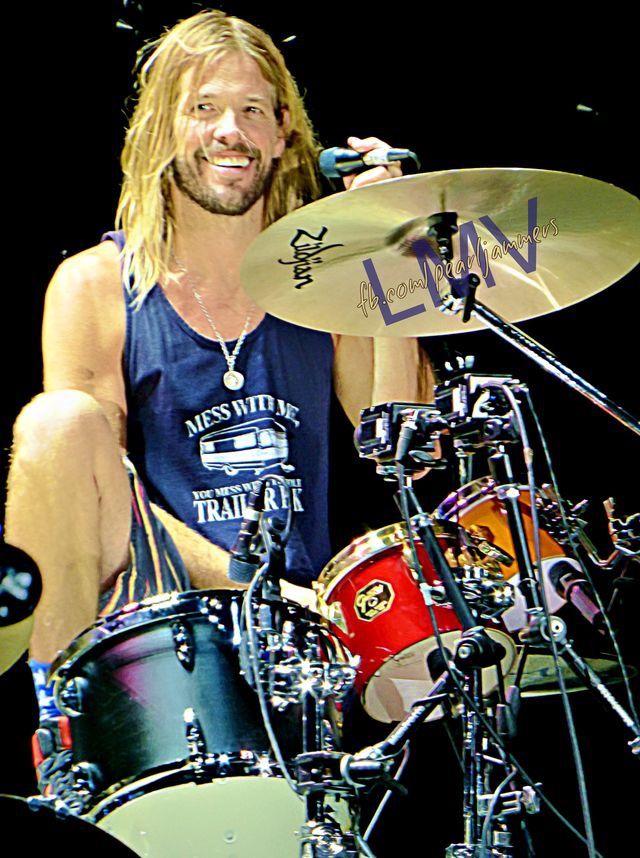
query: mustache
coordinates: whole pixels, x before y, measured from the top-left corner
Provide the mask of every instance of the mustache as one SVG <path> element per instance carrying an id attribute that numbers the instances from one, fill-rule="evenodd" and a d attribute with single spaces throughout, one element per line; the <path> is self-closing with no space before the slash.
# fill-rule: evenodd
<path id="1" fill-rule="evenodd" d="M 227 146 L 221 146 L 208 150 L 203 147 L 198 148 L 195 153 L 195 157 L 208 160 L 220 153 L 231 149 L 237 153 L 246 155 L 256 160 L 260 160 L 261 154 L 259 150 L 242 142 L 239 142 L 231 147 Z"/>

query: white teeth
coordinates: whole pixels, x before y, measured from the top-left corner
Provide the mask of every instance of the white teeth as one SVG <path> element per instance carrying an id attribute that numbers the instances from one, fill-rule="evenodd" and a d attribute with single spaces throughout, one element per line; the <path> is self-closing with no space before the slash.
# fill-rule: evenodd
<path id="1" fill-rule="evenodd" d="M 249 165 L 250 159 L 245 156 L 213 156 L 208 159 L 210 163 L 216 166 L 229 167 L 245 167 Z"/>

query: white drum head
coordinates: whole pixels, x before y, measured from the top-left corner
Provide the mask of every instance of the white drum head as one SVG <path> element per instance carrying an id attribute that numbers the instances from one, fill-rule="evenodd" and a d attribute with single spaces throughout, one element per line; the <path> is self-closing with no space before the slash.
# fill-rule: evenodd
<path id="1" fill-rule="evenodd" d="M 367 713 L 376 720 L 387 723 L 402 720 L 410 711 L 413 704 L 427 695 L 434 683 L 427 670 L 427 658 L 430 653 L 438 648 L 437 639 L 433 636 L 422 641 L 417 642 L 386 661 L 370 679 L 365 689 L 362 702 Z M 487 634 L 502 645 L 506 651 L 501 663 L 503 674 L 508 674 L 516 655 L 516 647 L 513 641 L 507 634 L 496 629 L 487 629 Z M 487 694 L 494 690 L 497 684 L 496 670 L 492 667 L 482 670 L 483 692 Z M 443 645 L 453 652 L 461 634 L 458 630 L 441 633 Z M 426 720 L 431 721 L 441 718 L 443 713 L 439 705 Z"/>
<path id="2" fill-rule="evenodd" d="M 299 858 L 301 829 L 305 819 L 305 805 L 281 777 L 224 777 L 205 784 L 189 783 L 153 790 L 123 803 L 98 822 L 100 827 L 123 842 L 143 858 L 273 858 Z M 141 786 L 139 782 L 110 797 L 108 804 L 114 806 L 122 793 L 130 794 Z"/>

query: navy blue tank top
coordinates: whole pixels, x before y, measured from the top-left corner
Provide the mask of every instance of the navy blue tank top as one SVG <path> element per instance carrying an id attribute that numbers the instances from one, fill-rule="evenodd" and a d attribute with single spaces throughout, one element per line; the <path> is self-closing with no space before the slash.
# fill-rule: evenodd
<path id="1" fill-rule="evenodd" d="M 221 382 L 227 366 L 220 344 L 194 331 L 172 307 L 160 285 L 154 286 L 137 311 L 132 309 L 129 294 L 125 288 L 126 324 L 124 367 L 128 408 L 128 449 L 153 501 L 216 544 L 228 550 L 237 535 L 247 498 L 258 475 L 281 474 L 292 487 L 294 526 L 286 551 L 287 577 L 298 584 L 315 579 L 330 556 L 327 503 L 329 414 L 334 350 L 331 335 L 297 326 L 268 315 L 244 340 L 235 367 L 244 375 L 245 383 L 241 391 L 229 391 Z M 275 515 L 287 505 L 287 493 L 275 482 L 266 489 L 266 509 Z M 112 232 L 104 234 L 122 249 L 124 235 Z M 227 343 L 230 353 L 235 343 Z"/>

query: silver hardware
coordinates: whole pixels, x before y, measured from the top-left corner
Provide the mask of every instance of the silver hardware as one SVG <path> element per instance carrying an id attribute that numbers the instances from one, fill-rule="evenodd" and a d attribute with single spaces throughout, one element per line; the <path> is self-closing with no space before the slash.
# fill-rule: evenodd
<path id="1" fill-rule="evenodd" d="M 187 743 L 189 764 L 196 774 L 204 775 L 207 761 L 207 751 L 205 737 L 200 723 L 193 708 L 189 707 L 184 710 L 183 716 L 185 724 L 185 734 Z"/>
<path id="2" fill-rule="evenodd" d="M 73 717 L 82 714 L 83 710 L 84 697 L 89 684 L 85 678 L 81 677 L 73 677 L 65 682 L 62 686 L 59 692 L 59 704 L 66 715 Z"/>
<path id="3" fill-rule="evenodd" d="M 179 661 L 187 671 L 192 671 L 195 663 L 195 649 L 192 631 L 186 623 L 179 621 L 175 621 L 171 625 L 175 651 Z"/>

